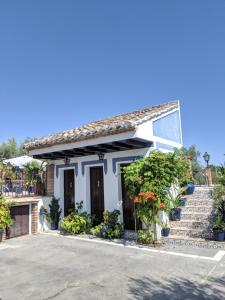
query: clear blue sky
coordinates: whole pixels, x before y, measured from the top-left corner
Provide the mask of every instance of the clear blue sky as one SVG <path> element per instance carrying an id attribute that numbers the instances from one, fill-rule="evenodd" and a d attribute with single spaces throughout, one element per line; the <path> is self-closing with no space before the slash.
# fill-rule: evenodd
<path id="1" fill-rule="evenodd" d="M 129 111 L 174 99 L 181 99 L 184 145 L 188 146 L 195 143 L 201 152 L 208 151 L 214 163 L 224 162 L 225 143 L 225 0 L 190 0 L 186 1 L 176 0 L 146 0 L 119 0 L 103 1 L 95 0 L 40 0 L 36 1 L 0 0 L 0 101 L 1 105 L 0 130 L 0 142 L 15 136 L 19 141 L 28 136 L 35 137 L 75 127 L 90 121 L 120 113 Z"/>

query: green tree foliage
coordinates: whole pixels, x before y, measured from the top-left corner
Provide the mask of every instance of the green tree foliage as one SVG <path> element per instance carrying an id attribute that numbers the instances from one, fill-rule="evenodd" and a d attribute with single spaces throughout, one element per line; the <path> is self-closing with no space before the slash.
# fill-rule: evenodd
<path id="1" fill-rule="evenodd" d="M 154 193 L 159 200 L 164 201 L 167 196 L 168 190 L 172 185 L 177 183 L 181 186 L 191 181 L 192 181 L 190 170 L 190 164 L 187 157 L 184 155 L 183 151 L 177 150 L 173 153 L 163 153 L 158 151 L 154 151 L 150 152 L 149 156 L 145 158 L 136 161 L 130 165 L 123 168 L 125 183 L 129 188 L 131 196 L 137 196 L 141 192 L 146 192 L 150 191 Z"/>
<path id="2" fill-rule="evenodd" d="M 206 184 L 205 179 L 203 175 L 204 173 L 204 169 L 201 165 L 199 161 L 199 159 L 201 155 L 200 151 L 198 151 L 195 145 L 193 145 L 188 148 L 183 148 L 180 150 L 183 154 L 189 158 L 191 162 L 192 172 L 193 177 L 195 180 L 197 184 Z"/>
<path id="3" fill-rule="evenodd" d="M 10 202 L 5 199 L 1 194 L 0 197 L 0 229 L 4 229 L 12 224 L 12 219 L 10 213 L 10 208 L 12 204 L 13 206 L 13 202 Z"/>
<path id="4" fill-rule="evenodd" d="M 24 144 L 32 140 L 33 139 L 27 138 L 21 143 L 17 143 L 15 139 L 16 138 L 9 138 L 7 141 L 0 144 L 0 160 L 12 158 L 24 155 L 28 154 L 27 153 L 27 151 L 23 148 Z"/>

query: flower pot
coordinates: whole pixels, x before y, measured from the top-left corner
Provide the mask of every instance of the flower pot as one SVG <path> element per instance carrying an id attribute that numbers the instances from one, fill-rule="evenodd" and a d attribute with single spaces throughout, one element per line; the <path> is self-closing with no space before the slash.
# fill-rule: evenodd
<path id="1" fill-rule="evenodd" d="M 214 235 L 214 239 L 217 241 L 223 241 L 225 236 L 225 235 L 224 231 L 220 230 L 214 230 L 213 233 Z"/>
<path id="2" fill-rule="evenodd" d="M 186 195 L 190 195 L 194 193 L 195 187 L 196 186 L 192 183 L 188 183 L 190 184 L 187 184 L 187 188 L 185 192 Z"/>
<path id="3" fill-rule="evenodd" d="M 187 199 L 185 198 L 181 198 L 179 202 L 179 206 L 185 206 L 187 201 Z"/>
<path id="4" fill-rule="evenodd" d="M 161 232 L 162 234 L 162 236 L 167 237 L 168 237 L 170 232 L 170 228 L 163 228 Z"/>
<path id="5" fill-rule="evenodd" d="M 1 229 L 0 227 L 0 242 L 2 242 L 3 237 L 4 229 Z"/>
<path id="6" fill-rule="evenodd" d="M 172 210 L 171 209 L 170 216 L 170 220 L 175 221 L 179 221 L 181 218 L 181 208 L 176 208 Z"/>
<path id="7" fill-rule="evenodd" d="M 58 228 L 58 223 L 51 223 L 51 230 L 57 230 Z"/>

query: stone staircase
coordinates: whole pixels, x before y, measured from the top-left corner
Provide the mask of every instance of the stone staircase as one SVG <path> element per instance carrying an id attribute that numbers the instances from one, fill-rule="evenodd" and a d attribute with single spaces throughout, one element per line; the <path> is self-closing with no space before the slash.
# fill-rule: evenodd
<path id="1" fill-rule="evenodd" d="M 170 226 L 171 224 L 170 234 L 168 238 L 163 237 L 161 242 L 168 244 L 173 244 L 177 245 L 188 244 L 203 245 L 204 247 L 206 241 L 209 241 L 209 243 L 215 243 L 211 242 L 213 236 L 212 229 L 213 224 L 212 223 L 214 215 L 214 211 L 212 195 L 212 188 L 208 187 L 196 187 L 195 192 L 191 195 L 185 197 L 187 200 L 186 205 L 182 207 L 181 220 L 179 221 L 171 221 Z"/>

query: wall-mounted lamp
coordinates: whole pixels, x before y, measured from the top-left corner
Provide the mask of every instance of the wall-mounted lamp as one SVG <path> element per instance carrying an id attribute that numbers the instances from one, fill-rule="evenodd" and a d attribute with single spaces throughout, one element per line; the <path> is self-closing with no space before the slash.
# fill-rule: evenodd
<path id="1" fill-rule="evenodd" d="M 65 165 L 69 165 L 70 162 L 70 158 L 69 157 L 65 157 L 64 160 Z"/>
<path id="2" fill-rule="evenodd" d="M 98 153 L 99 161 L 101 161 L 101 163 L 104 159 L 104 153 L 100 152 Z"/>

